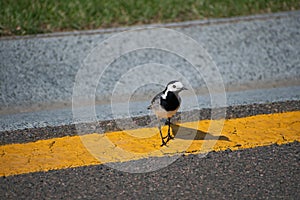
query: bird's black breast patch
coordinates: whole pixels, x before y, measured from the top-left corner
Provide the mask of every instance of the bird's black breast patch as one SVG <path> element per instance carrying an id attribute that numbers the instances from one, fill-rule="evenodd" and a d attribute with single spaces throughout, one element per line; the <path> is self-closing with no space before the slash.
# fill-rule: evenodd
<path id="1" fill-rule="evenodd" d="M 173 111 L 177 109 L 180 105 L 180 102 L 178 98 L 174 93 L 169 91 L 167 94 L 166 99 L 163 99 L 161 96 L 161 100 L 160 103 L 163 108 L 167 111 Z"/>

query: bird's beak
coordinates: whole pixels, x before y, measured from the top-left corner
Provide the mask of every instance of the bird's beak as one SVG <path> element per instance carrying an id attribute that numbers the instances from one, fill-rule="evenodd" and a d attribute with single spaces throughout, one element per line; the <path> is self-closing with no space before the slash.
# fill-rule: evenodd
<path id="1" fill-rule="evenodd" d="M 183 87 L 182 90 L 189 90 L 185 87 Z"/>

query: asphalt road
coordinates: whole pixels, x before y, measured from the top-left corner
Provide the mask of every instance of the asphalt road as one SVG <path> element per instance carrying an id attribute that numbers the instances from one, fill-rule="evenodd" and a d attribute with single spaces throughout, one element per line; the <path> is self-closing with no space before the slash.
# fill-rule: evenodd
<path id="1" fill-rule="evenodd" d="M 121 172 L 110 168 L 104 165 L 68 169 L 56 171 L 43 172 L 14 176 L 0 178 L 0 199 L 129 199 L 203 199 L 247 199 L 251 198 L 260 199 L 299 199 L 300 162 L 299 152 L 300 144 L 297 142 L 280 146 L 275 145 L 237 151 L 213 152 L 202 158 L 197 155 L 192 155 L 181 157 L 172 164 L 167 167 L 155 172 L 140 174 L 133 174 Z M 147 159 L 147 162 L 163 162 L 163 158 Z"/>
<path id="2" fill-rule="evenodd" d="M 189 199 L 194 198 L 213 199 L 247 199 L 251 198 L 264 199 L 299 199 L 300 164 L 299 149 L 299 141 L 281 146 L 274 145 L 235 151 L 211 152 L 205 158 L 198 155 L 183 156 L 167 167 L 154 172 L 141 174 L 131 174 L 115 170 L 104 165 L 89 166 L 3 177 L 0 177 L 0 199 L 126 199 L 130 198 L 139 199 L 143 198 L 158 199 Z M 241 18 L 221 19 L 212 21 L 175 24 L 171 28 L 185 34 L 202 44 L 218 67 L 226 90 L 226 103 L 218 105 L 220 110 L 223 106 L 227 108 L 226 118 L 232 118 L 271 113 L 300 110 L 299 47 L 300 11 Z M 13 38 L 0 39 L 0 133 L 1 145 L 30 142 L 39 140 L 78 134 L 74 126 L 71 104 L 75 79 L 83 60 L 99 42 L 115 34 L 91 32 L 84 34 L 67 34 L 11 39 Z M 198 110 L 199 119 L 210 119 L 211 97 L 214 93 L 208 93 L 204 78 L 191 69 L 190 63 L 176 55 L 171 55 L 167 52 L 147 50 L 133 51 L 115 60 L 106 72 L 106 76 L 95 86 L 88 81 L 97 77 L 88 77 L 85 88 L 96 87 L 95 93 L 97 118 L 101 121 L 91 125 L 102 131 L 119 130 L 116 125 L 107 98 L 122 77 L 139 65 L 153 62 L 171 66 L 183 76 L 188 78 L 190 86 L 196 92 L 198 104 L 195 108 L 188 94 L 183 99 L 184 103 L 180 111 L 186 112 Z M 132 93 L 133 100 L 130 105 L 130 111 L 140 125 L 149 126 L 147 117 L 148 113 L 144 110 L 151 96 L 161 90 L 161 86 L 153 83 L 150 87 L 142 86 Z M 156 71 L 150 69 L 143 77 L 137 72 L 139 79 L 131 79 L 130 85 L 140 85 L 144 81 L 151 81 Z M 163 163 L 165 157 L 144 159 L 136 162 L 149 163 Z M 160 75 L 167 74 L 168 70 L 163 70 Z M 133 91 L 123 90 L 126 94 Z M 107 56 L 101 55 L 97 60 Z"/>
<path id="3" fill-rule="evenodd" d="M 300 145 L 299 141 L 279 146 L 274 145 L 235 151 L 230 150 L 218 152 L 211 152 L 204 157 L 200 155 L 193 155 L 183 156 L 167 167 L 154 172 L 138 174 L 127 173 L 113 169 L 105 165 L 100 165 L 57 170 L 4 177 L 0 177 L 0 199 L 119 199 L 139 199 L 143 198 L 156 199 L 190 199 L 194 198 L 209 199 L 226 199 L 230 198 L 237 199 L 247 199 L 251 198 L 262 199 L 299 199 L 300 161 L 299 153 Z M 7 144 L 56 137 L 76 134 L 74 127 L 70 126 L 54 127 L 20 130 L 16 132 L 1 132 L 3 142 Z M 259 104 L 231 107 L 227 109 L 227 118 L 232 118 L 271 113 L 299 110 L 299 101 L 288 101 L 279 103 Z M 134 162 L 144 165 L 162 164 L 169 157 L 151 158 L 127 162 L 124 166 L 135 166 Z M 103 124 L 99 123 L 100 126 L 106 126 L 112 130 L 118 129 L 114 124 L 108 121 Z M 202 119 L 210 118 L 210 110 L 201 110 Z M 147 118 L 140 118 L 140 123 L 147 123 Z"/>

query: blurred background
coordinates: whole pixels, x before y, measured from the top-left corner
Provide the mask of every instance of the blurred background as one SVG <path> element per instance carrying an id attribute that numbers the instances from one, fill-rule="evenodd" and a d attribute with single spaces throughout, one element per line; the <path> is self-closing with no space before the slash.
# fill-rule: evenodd
<path id="1" fill-rule="evenodd" d="M 141 0 L 137 1 L 133 0 L 114 0 L 110 1 L 104 0 L 67 0 L 63 1 L 41 0 L 22 0 L 18 1 L 4 0 L 0 0 L 0 36 L 23 35 L 45 33 L 60 31 L 66 31 L 96 29 L 103 28 L 125 26 L 154 23 L 161 23 L 174 22 L 212 18 L 219 18 L 278 12 L 283 11 L 292 11 L 300 8 L 300 4 L 298 0 L 207 0 L 170 0 L 166 1 L 154 0 Z"/>

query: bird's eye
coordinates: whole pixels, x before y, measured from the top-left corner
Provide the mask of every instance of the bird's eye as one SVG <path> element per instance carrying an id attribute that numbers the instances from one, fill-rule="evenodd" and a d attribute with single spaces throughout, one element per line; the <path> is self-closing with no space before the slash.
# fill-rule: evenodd
<path id="1" fill-rule="evenodd" d="M 176 85 L 171 86 L 174 88 L 176 88 Z"/>

